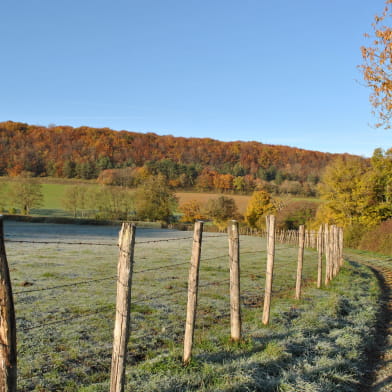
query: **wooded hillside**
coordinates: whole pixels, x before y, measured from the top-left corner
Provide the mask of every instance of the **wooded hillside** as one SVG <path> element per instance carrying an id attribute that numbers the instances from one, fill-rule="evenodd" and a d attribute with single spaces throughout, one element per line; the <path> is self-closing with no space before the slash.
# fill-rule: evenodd
<path id="1" fill-rule="evenodd" d="M 0 175 L 17 175 L 23 171 L 29 171 L 38 176 L 47 176 L 96 178 L 102 170 L 123 167 L 139 167 L 164 160 L 169 160 L 188 169 L 192 167 L 199 175 L 206 167 L 219 173 L 240 176 L 248 175 L 266 180 L 272 180 L 279 176 L 285 179 L 305 181 L 312 177 L 317 178 L 322 170 L 336 155 L 276 145 L 268 145 L 256 142 L 223 142 L 207 138 L 188 138 L 122 131 L 118 132 L 107 128 L 100 129 L 87 127 L 74 128 L 69 126 L 60 126 L 46 127 L 8 121 L 0 123 Z"/>

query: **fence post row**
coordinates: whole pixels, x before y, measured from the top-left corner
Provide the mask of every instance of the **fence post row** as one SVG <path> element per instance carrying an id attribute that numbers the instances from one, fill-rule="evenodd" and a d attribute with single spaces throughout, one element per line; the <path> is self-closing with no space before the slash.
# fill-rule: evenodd
<path id="1" fill-rule="evenodd" d="M 0 343 L 0 392 L 16 392 L 17 380 L 17 362 L 16 339 L 16 327 L 14 307 L 11 283 L 4 242 L 3 217 L 0 215 Z"/>
<path id="2" fill-rule="evenodd" d="M 262 320 L 263 324 L 266 325 L 269 323 L 270 313 L 271 297 L 272 293 L 273 275 L 274 262 L 275 248 L 275 216 L 271 215 L 266 217 L 267 229 L 267 255 L 266 278 L 263 313 Z"/>
<path id="3" fill-rule="evenodd" d="M 134 258 L 135 232 L 136 230 L 135 224 L 123 223 L 119 236 L 119 258 L 118 265 L 116 310 L 113 349 L 111 371 L 110 392 L 123 392 L 125 385 L 125 372 L 128 338 L 129 340 L 131 289 L 132 277 Z"/>
<path id="4" fill-rule="evenodd" d="M 201 221 L 196 221 L 194 230 L 193 243 L 191 261 L 188 283 L 188 293 L 187 310 L 185 330 L 184 343 L 183 363 L 188 364 L 191 359 L 196 313 L 199 278 L 199 271 L 201 251 L 202 242 L 203 222 Z"/>
<path id="5" fill-rule="evenodd" d="M 231 339 L 238 342 L 241 338 L 241 323 L 240 300 L 240 255 L 239 257 L 240 248 L 238 228 L 238 222 L 234 220 L 229 225 L 228 229 L 229 243 L 229 257 L 230 279 L 230 309 Z"/>
<path id="6" fill-rule="evenodd" d="M 303 264 L 304 251 L 305 243 L 305 229 L 304 225 L 300 225 L 299 228 L 299 234 L 298 232 L 299 237 L 298 246 L 299 246 L 298 251 L 298 256 L 297 271 L 296 282 L 295 299 L 300 299 L 301 293 L 302 276 Z"/>

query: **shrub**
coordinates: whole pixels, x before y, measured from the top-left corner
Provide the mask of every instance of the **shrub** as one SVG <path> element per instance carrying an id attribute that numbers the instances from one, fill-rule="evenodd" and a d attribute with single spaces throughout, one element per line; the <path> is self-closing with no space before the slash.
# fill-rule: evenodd
<path id="1" fill-rule="evenodd" d="M 383 222 L 369 231 L 364 234 L 361 239 L 359 243 L 359 248 L 365 250 L 372 251 L 392 256 L 392 219 Z"/>
<path id="2" fill-rule="evenodd" d="M 208 218 L 213 220 L 213 223 L 221 229 L 225 228 L 229 219 L 239 219 L 237 207 L 234 199 L 229 197 L 221 196 L 216 199 L 210 199 L 207 204 L 206 209 L 206 214 Z"/>
<path id="3" fill-rule="evenodd" d="M 305 225 L 310 221 L 314 219 L 318 205 L 316 202 L 304 201 L 296 201 L 286 205 L 278 212 L 277 217 L 277 225 L 278 229 L 293 230 L 298 229 L 300 225 Z"/>
<path id="4" fill-rule="evenodd" d="M 245 217 L 246 222 L 250 227 L 255 228 L 261 229 L 265 227 L 265 216 L 269 214 L 275 213 L 277 210 L 277 201 L 273 199 L 271 195 L 267 191 L 262 190 L 258 191 L 255 191 L 249 201 L 246 212 Z"/>
<path id="5" fill-rule="evenodd" d="M 347 247 L 354 248 L 358 248 L 361 241 L 363 237 L 366 233 L 368 229 L 364 225 L 357 223 L 352 225 L 345 228 L 344 234 L 344 238 L 345 246 Z"/>

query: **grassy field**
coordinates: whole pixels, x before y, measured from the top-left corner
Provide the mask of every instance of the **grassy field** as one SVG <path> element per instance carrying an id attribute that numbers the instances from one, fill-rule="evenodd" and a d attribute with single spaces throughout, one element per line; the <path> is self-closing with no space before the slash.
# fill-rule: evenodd
<path id="1" fill-rule="evenodd" d="M 297 249 L 284 245 L 277 245 L 270 327 L 261 324 L 265 274 L 265 239 L 241 236 L 241 291 L 243 330 L 243 340 L 237 344 L 230 342 L 227 236 L 205 233 L 203 238 L 199 298 L 193 359 L 189 367 L 182 366 L 181 361 L 187 294 L 187 276 L 192 243 L 192 233 L 163 230 L 138 229 L 135 253 L 135 270 L 132 292 L 131 336 L 129 344 L 129 362 L 127 370 L 127 391 L 227 391 L 354 392 L 364 371 L 365 352 L 371 342 L 378 306 L 379 290 L 376 279 L 369 270 L 354 263 L 347 263 L 339 276 L 328 289 L 314 289 L 317 258 L 315 251 L 305 251 L 304 273 L 305 293 L 301 301 L 293 301 L 295 281 Z M 15 299 L 18 333 L 19 391 L 107 391 L 109 380 L 116 286 L 117 242 L 118 227 L 30 224 L 7 221 L 5 226 L 6 238 L 12 240 L 55 242 L 51 244 L 6 242 Z M 174 241 L 159 241 L 173 238 L 178 238 Z"/>
<path id="2" fill-rule="evenodd" d="M 70 212 L 64 210 L 63 201 L 67 188 L 74 185 L 81 185 L 93 188 L 100 187 L 94 180 L 87 181 L 85 180 L 53 178 L 39 178 L 35 180 L 38 181 L 42 184 L 42 189 L 44 198 L 42 207 L 32 210 L 32 215 L 55 216 L 73 216 Z M 215 199 L 223 195 L 220 193 L 209 193 L 187 192 L 177 192 L 176 195 L 178 198 L 180 205 L 193 199 L 198 200 L 203 206 L 211 199 Z M 246 208 L 251 196 L 249 195 L 238 195 L 226 194 L 224 195 L 234 199 L 240 213 L 243 214 L 246 212 Z M 320 202 L 320 200 L 315 198 L 310 198 L 282 196 L 281 198 L 284 202 L 297 201 L 303 201 L 301 200 Z M 0 177 L 0 186 L 6 186 L 9 182 L 9 178 L 5 177 Z M 10 204 L 6 208 L 12 207 Z"/>

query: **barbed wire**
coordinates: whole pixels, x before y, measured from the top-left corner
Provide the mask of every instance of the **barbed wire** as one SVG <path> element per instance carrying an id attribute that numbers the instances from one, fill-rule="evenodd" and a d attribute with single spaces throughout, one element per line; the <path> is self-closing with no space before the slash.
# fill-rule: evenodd
<path id="1" fill-rule="evenodd" d="M 190 263 L 190 261 L 185 261 L 187 262 L 183 262 L 172 264 L 168 264 L 163 266 L 152 268 L 150 268 L 138 271 L 137 271 L 132 272 L 135 274 L 147 272 L 164 269 L 167 268 L 172 268 L 176 266 L 185 265 Z"/>
<path id="2" fill-rule="evenodd" d="M 80 245 L 97 246 L 101 246 L 118 247 L 118 244 L 109 243 L 91 242 L 55 241 L 26 240 L 18 240 L 6 238 L 3 241 L 11 243 L 25 243 L 34 244 L 57 245 Z M 194 237 L 188 236 L 186 237 L 182 237 L 162 239 L 155 240 L 141 241 L 136 241 L 135 243 L 136 245 L 156 243 L 165 242 L 186 240 L 190 240 Z M 203 242 L 210 238 L 224 238 L 227 236 L 219 235 L 217 236 L 206 236 L 203 238 Z M 290 247 L 295 247 L 296 243 L 292 243 Z M 290 249 L 288 248 L 275 248 L 278 249 Z M 279 243 L 285 243 L 284 241 Z"/>
<path id="3" fill-rule="evenodd" d="M 104 278 L 94 279 L 83 281 L 72 283 L 60 285 L 34 289 L 25 290 L 17 291 L 13 293 L 14 295 L 23 294 L 34 292 L 50 290 L 56 289 L 81 285 L 88 284 L 95 282 L 113 279 L 116 278 L 116 275 Z"/>
<path id="4" fill-rule="evenodd" d="M 113 279 L 114 279 L 118 276 L 116 274 L 111 276 L 102 278 L 86 280 L 73 283 L 59 285 L 41 288 L 32 289 L 16 291 L 12 294 L 16 295 L 51 290 L 87 284 Z M 166 264 L 162 266 L 151 268 L 147 268 L 142 270 L 136 271 L 138 270 L 132 272 L 135 274 L 150 272 L 163 269 L 173 268 L 177 266 L 186 265 L 190 263 L 190 260 L 178 263 L 170 264 Z M 203 262 L 220 259 L 229 256 L 227 255 L 221 255 L 207 258 L 201 258 L 201 262 Z M 259 250 L 255 251 L 251 251 L 245 252 L 240 253 L 240 256 L 247 254 L 267 253 L 267 250 Z M 292 249 L 290 248 L 278 248 L 278 250 L 287 249 Z M 137 261 L 134 262 L 137 264 Z"/>
<path id="5" fill-rule="evenodd" d="M 131 301 L 131 305 L 137 305 L 149 301 L 174 295 L 175 294 L 187 292 L 188 288 L 189 287 L 183 287 L 183 288 L 163 294 L 162 293 L 158 295 L 158 294 L 155 296 L 151 296 L 147 298 L 138 300 L 136 301 Z M 219 285 L 224 283 L 225 282 L 229 282 L 230 279 L 225 279 L 223 280 L 210 282 L 203 284 L 201 284 L 197 287 L 205 287 L 213 285 Z"/>
<path id="6" fill-rule="evenodd" d="M 103 246 L 118 247 L 117 244 L 110 243 L 88 242 L 78 242 L 56 241 L 50 241 L 28 240 L 21 240 L 5 239 L 5 242 L 16 243 L 27 243 L 34 244 L 67 245 L 78 245 L 99 246 Z M 180 237 L 178 238 L 172 238 L 155 240 L 141 241 L 136 241 L 135 244 L 142 244 L 162 242 L 173 241 L 188 240 L 194 237 Z"/>
<path id="7" fill-rule="evenodd" d="M 170 292 L 165 294 L 161 294 L 143 299 L 141 299 L 137 301 L 132 301 L 131 299 L 131 306 L 141 304 L 146 302 L 149 301 L 165 297 L 175 295 L 173 294 L 183 293 L 186 289 L 187 291 L 187 287 L 184 287 L 184 288 L 174 291 L 170 291 Z"/>
<path id="8" fill-rule="evenodd" d="M 47 244 L 62 245 L 79 245 L 100 246 L 111 246 L 113 247 L 118 245 L 111 243 L 107 243 L 87 242 L 76 242 L 56 241 L 46 241 L 26 240 L 19 240 L 7 239 L 7 238 L 3 241 L 13 243 L 19 243 L 40 244 L 44 244 L 49 245 Z"/>
<path id="9" fill-rule="evenodd" d="M 20 331 L 24 332 L 35 329 L 41 328 L 46 326 L 50 326 L 67 322 L 91 316 L 110 311 L 114 311 L 114 305 L 110 305 L 110 308 L 109 306 L 105 306 L 101 308 L 96 308 L 92 311 L 79 315 L 49 322 L 41 324 L 34 325 L 29 327 L 21 328 Z"/>
<path id="10" fill-rule="evenodd" d="M 216 286 L 214 285 L 218 286 L 224 283 L 226 283 L 230 281 L 229 277 L 228 279 L 218 280 L 220 281 L 215 281 L 199 285 L 198 287 L 200 288 L 200 287 L 204 288 L 202 287 L 207 287 L 212 285 Z"/>
<path id="11" fill-rule="evenodd" d="M 102 246 L 118 246 L 117 244 L 109 243 L 92 242 L 60 241 L 52 241 L 30 240 L 18 240 L 9 238 L 5 238 L 3 241 L 13 243 L 20 243 L 43 244 L 66 245 L 79 245 Z M 180 237 L 160 239 L 155 240 L 141 241 L 136 241 L 135 244 L 144 244 L 173 241 L 188 240 L 193 239 L 193 236 L 188 236 L 184 237 Z M 203 239 L 204 240 L 211 238 L 225 238 L 225 235 L 205 235 Z"/>

